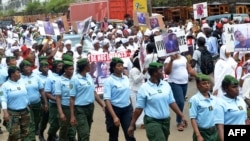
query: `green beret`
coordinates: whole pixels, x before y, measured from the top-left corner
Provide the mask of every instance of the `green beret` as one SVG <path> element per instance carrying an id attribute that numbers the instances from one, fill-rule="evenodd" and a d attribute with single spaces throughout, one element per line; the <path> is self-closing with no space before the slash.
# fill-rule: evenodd
<path id="1" fill-rule="evenodd" d="M 8 56 L 7 55 L 6 60 L 15 59 L 17 58 L 14 56 Z"/>
<path id="2" fill-rule="evenodd" d="M 57 64 L 56 65 L 60 63 L 64 63 L 63 62 L 62 60 L 55 60 L 54 59 L 53 64 Z"/>
<path id="3" fill-rule="evenodd" d="M 207 75 L 200 73 L 199 72 L 196 76 L 196 79 L 200 81 L 210 81 L 210 77 Z"/>
<path id="4" fill-rule="evenodd" d="M 43 60 L 47 61 L 47 57 L 45 56 L 39 56 L 39 62 L 43 61 Z"/>
<path id="5" fill-rule="evenodd" d="M 117 57 L 113 57 L 112 60 L 112 62 L 117 63 L 122 63 L 123 64 L 124 63 L 122 59 Z"/>
<path id="6" fill-rule="evenodd" d="M 63 64 L 67 66 L 73 66 L 75 64 L 71 61 L 63 61 Z"/>
<path id="7" fill-rule="evenodd" d="M 20 69 L 16 66 L 9 66 L 8 69 L 8 74 L 12 74 L 13 73 L 17 70 L 20 71 Z"/>
<path id="8" fill-rule="evenodd" d="M 228 84 L 234 85 L 238 85 L 239 83 L 239 81 L 234 77 L 230 75 L 226 75 L 223 80 L 223 82 L 230 83 Z"/>
<path id="9" fill-rule="evenodd" d="M 62 57 L 62 60 L 65 61 L 71 61 L 72 62 L 73 61 L 73 57 L 72 56 L 68 54 L 64 54 Z"/>
<path id="10" fill-rule="evenodd" d="M 163 67 L 163 64 L 157 62 L 153 62 L 149 64 L 149 68 L 158 69 Z"/>
<path id="11" fill-rule="evenodd" d="M 42 67 L 43 66 L 48 66 L 50 64 L 46 61 L 42 61 L 38 64 Z"/>
<path id="12" fill-rule="evenodd" d="M 89 62 L 87 58 L 81 58 L 83 59 L 79 59 L 77 62 L 77 65 L 86 64 Z"/>
<path id="13" fill-rule="evenodd" d="M 20 64 L 20 66 L 31 66 L 31 63 L 29 61 L 25 60 L 23 60 Z"/>

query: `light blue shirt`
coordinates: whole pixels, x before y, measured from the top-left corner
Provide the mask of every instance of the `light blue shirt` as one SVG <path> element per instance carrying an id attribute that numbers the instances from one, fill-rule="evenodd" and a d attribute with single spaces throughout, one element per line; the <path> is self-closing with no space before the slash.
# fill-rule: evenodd
<path id="1" fill-rule="evenodd" d="M 120 77 L 116 77 L 115 75 L 111 74 L 104 82 L 104 92 L 103 96 L 104 100 L 110 100 L 111 104 L 114 106 L 122 108 L 126 107 L 130 105 L 130 89 L 129 80 L 127 76 L 123 75 L 122 75 L 121 79 Z"/>
<path id="2" fill-rule="evenodd" d="M 70 82 L 71 88 L 72 88 L 70 92 L 70 96 L 75 97 L 75 105 L 80 106 L 82 106 L 90 104 L 94 102 L 95 98 L 94 96 L 95 86 L 94 82 L 91 76 L 87 73 L 85 77 L 79 74 L 74 75 Z"/>
<path id="3" fill-rule="evenodd" d="M 215 109 L 217 102 L 217 98 L 212 95 L 211 94 L 209 98 L 204 97 L 199 91 L 198 93 L 191 97 L 189 101 L 189 113 L 190 119 L 195 119 L 197 123 L 198 127 L 207 129 L 211 127 L 215 126 L 215 122 L 213 117 L 215 114 Z"/>
<path id="4" fill-rule="evenodd" d="M 45 83 L 44 91 L 53 95 L 54 97 L 55 95 L 55 82 L 58 81 L 60 80 L 58 80 L 60 76 L 58 74 L 54 73 L 51 73 L 53 74 L 49 77 L 47 77 L 47 79 Z M 56 101 L 54 101 L 50 99 L 49 98 L 49 102 L 54 103 L 56 103 Z"/>
<path id="5" fill-rule="evenodd" d="M 218 101 L 218 105 L 215 110 L 215 122 L 216 124 L 233 125 L 243 125 L 247 124 L 245 122 L 247 118 L 247 110 L 246 108 L 247 106 L 245 102 L 242 98 L 238 96 L 236 99 L 232 99 L 225 96 L 221 97 L 223 98 L 217 99 L 221 101 Z"/>
<path id="6" fill-rule="evenodd" d="M 62 75 L 59 79 L 59 81 L 56 81 L 55 86 L 55 95 L 60 95 L 61 97 L 61 104 L 65 106 L 70 106 L 70 79 L 67 78 L 63 76 Z"/>
<path id="7" fill-rule="evenodd" d="M 8 74 L 7 68 L 1 65 L 0 66 L 0 85 L 1 85 L 5 82 L 6 82 Z"/>
<path id="8" fill-rule="evenodd" d="M 9 79 L 2 85 L 0 95 L 2 95 L 1 98 L 2 105 L 3 109 L 6 109 L 5 104 L 7 105 L 7 108 L 14 110 L 19 110 L 27 108 L 29 104 L 28 96 L 26 88 L 24 83 L 22 83 L 19 81 L 15 82 Z"/>
<path id="9" fill-rule="evenodd" d="M 174 103 L 175 101 L 170 85 L 165 81 L 161 80 L 158 86 L 150 81 L 149 79 L 148 81 L 141 86 L 138 92 L 137 96 L 136 107 L 144 109 L 145 115 L 146 115 L 152 118 L 159 119 L 164 119 L 170 117 L 169 104 Z"/>
<path id="10" fill-rule="evenodd" d="M 208 51 L 213 55 L 217 55 L 218 53 L 218 42 L 216 37 L 215 37 L 212 36 L 208 38 L 206 43 Z"/>
<path id="11" fill-rule="evenodd" d="M 30 76 L 27 76 L 21 75 L 21 79 L 19 81 L 24 84 L 28 93 L 28 96 L 30 104 L 36 104 L 40 102 L 41 100 L 40 96 L 41 98 L 40 90 L 44 89 L 44 87 L 41 80 L 38 75 L 36 75 L 32 73 Z"/>

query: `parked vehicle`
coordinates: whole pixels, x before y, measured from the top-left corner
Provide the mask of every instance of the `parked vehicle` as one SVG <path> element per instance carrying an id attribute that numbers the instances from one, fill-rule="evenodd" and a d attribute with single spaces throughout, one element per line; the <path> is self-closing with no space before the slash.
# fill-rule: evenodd
<path id="1" fill-rule="evenodd" d="M 223 18 L 231 19 L 232 15 L 234 20 L 238 20 L 240 22 L 244 21 L 245 17 L 246 18 L 250 16 L 247 14 L 239 14 L 233 13 L 235 14 L 224 14 L 211 16 L 207 17 L 206 20 L 207 22 L 210 26 L 213 25 L 214 21 L 219 20 L 221 20 Z"/>

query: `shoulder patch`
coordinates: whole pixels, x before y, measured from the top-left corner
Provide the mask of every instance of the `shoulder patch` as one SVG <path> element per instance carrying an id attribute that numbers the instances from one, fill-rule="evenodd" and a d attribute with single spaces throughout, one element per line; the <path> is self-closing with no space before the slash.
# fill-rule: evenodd
<path id="1" fill-rule="evenodd" d="M 190 101 L 189 103 L 189 108 L 193 107 L 192 106 L 192 103 Z"/>
<path id="2" fill-rule="evenodd" d="M 3 91 L 0 91 L 0 96 L 3 96 Z"/>

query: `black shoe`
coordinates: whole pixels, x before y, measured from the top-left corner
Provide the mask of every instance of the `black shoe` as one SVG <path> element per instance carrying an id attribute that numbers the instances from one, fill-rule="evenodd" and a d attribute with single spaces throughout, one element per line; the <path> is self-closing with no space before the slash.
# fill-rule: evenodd
<path id="1" fill-rule="evenodd" d="M 69 138 L 69 140 L 67 141 L 78 141 L 74 138 Z"/>
<path id="2" fill-rule="evenodd" d="M 58 141 L 59 139 L 59 138 L 55 136 L 50 136 L 49 134 L 47 141 Z"/>
<path id="3" fill-rule="evenodd" d="M 42 141 L 46 141 L 43 134 L 41 132 L 39 135 L 39 140 Z"/>

